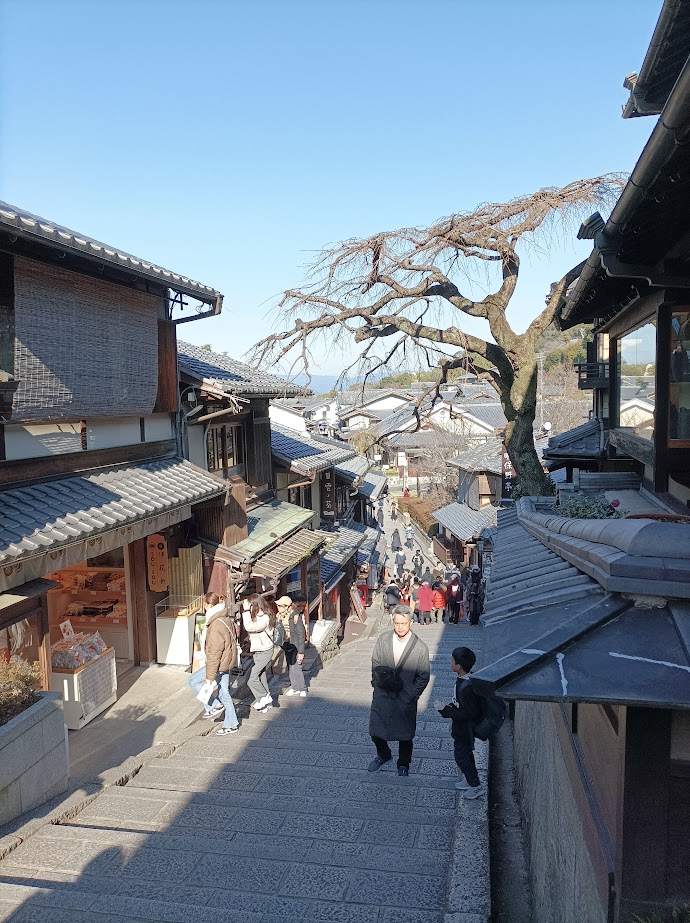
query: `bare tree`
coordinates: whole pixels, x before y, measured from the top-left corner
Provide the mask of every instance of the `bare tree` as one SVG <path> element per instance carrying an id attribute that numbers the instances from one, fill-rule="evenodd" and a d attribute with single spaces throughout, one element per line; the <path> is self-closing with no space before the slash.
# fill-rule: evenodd
<path id="1" fill-rule="evenodd" d="M 440 366 L 440 382 L 430 389 L 437 396 L 451 369 L 468 366 L 497 390 L 507 421 L 505 443 L 524 490 L 539 493 L 546 480 L 534 448 L 533 434 L 537 389 L 536 341 L 562 309 L 569 288 L 580 274 L 582 263 L 552 285 L 544 306 L 523 334 L 514 333 L 505 315 L 517 284 L 520 266 L 517 248 L 545 246 L 552 235 L 594 208 L 609 205 L 622 184 L 622 176 L 613 174 L 573 182 L 561 189 L 547 188 L 504 204 L 486 204 L 469 213 L 458 213 L 442 219 L 427 228 L 406 228 L 361 239 L 351 239 L 322 252 L 310 272 L 311 283 L 302 289 L 285 292 L 278 307 L 284 330 L 260 341 L 254 349 L 255 361 L 275 360 L 297 351 L 293 366 L 300 364 L 308 371 L 314 342 L 321 333 L 337 341 L 347 336 L 364 345 L 358 361 L 368 376 L 416 353 L 429 367 Z M 487 320 L 493 342 L 463 333 L 459 326 L 463 314 Z M 472 291 L 479 268 L 483 267 L 490 292 L 477 301 L 460 290 Z"/>

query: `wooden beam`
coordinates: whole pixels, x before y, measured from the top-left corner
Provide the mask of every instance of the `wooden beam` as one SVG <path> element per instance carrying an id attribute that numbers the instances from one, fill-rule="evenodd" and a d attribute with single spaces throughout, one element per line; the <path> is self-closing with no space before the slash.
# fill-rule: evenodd
<path id="1" fill-rule="evenodd" d="M 74 474 L 88 470 L 112 465 L 174 456 L 176 452 L 176 444 L 174 440 L 165 440 L 157 442 L 144 443 L 105 449 L 32 458 L 0 462 L 0 487 Z"/>

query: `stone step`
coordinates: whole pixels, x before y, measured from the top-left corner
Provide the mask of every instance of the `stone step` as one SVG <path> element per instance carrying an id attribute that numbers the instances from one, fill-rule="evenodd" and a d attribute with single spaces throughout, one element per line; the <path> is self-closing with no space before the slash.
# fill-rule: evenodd
<path id="1" fill-rule="evenodd" d="M 379 913 L 380 888 L 386 873 L 334 867 L 327 873 L 308 865 L 303 867 L 304 877 L 300 876 L 301 867 L 287 863 L 262 865 L 259 871 L 264 877 L 257 890 L 218 888 L 204 890 L 175 883 L 166 885 L 127 874 L 139 856 L 122 855 L 118 865 L 125 880 L 116 880 L 106 892 L 74 887 L 65 882 L 43 883 L 48 886 L 0 883 L 0 919 L 25 923 L 43 919 L 55 923 L 111 923 L 138 920 L 163 921 L 170 923 L 204 923 L 230 910 L 233 923 L 271 923 L 298 919 L 308 923 L 386 923 L 395 919 L 413 920 L 417 923 L 438 923 L 442 906 L 437 891 L 443 892 L 443 881 L 436 876 L 412 876 L 409 884 L 405 886 L 406 876 L 396 875 L 402 888 L 399 903 Z M 237 882 L 242 874 L 247 878 L 247 871 L 233 859 L 219 859 L 213 871 L 222 879 L 226 863 L 235 863 L 231 881 Z M 419 907 L 421 912 L 413 917 L 399 915 L 404 906 Z M 347 900 L 347 907 L 334 902 Z M 103 882 L 101 877 L 93 882 L 94 886 Z"/>

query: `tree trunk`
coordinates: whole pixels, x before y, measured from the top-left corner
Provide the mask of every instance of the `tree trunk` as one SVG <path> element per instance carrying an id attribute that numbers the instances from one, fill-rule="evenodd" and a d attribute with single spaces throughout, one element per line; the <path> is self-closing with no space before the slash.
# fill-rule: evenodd
<path id="1" fill-rule="evenodd" d="M 550 495 L 552 491 L 548 477 L 544 472 L 535 448 L 533 427 L 536 412 L 537 379 L 538 373 L 534 345 L 527 337 L 521 338 L 520 347 L 512 357 L 515 370 L 514 379 L 509 392 L 503 396 L 504 411 L 508 421 L 506 427 L 505 444 L 512 463 L 518 477 L 518 482 L 522 494 L 531 495 Z"/>

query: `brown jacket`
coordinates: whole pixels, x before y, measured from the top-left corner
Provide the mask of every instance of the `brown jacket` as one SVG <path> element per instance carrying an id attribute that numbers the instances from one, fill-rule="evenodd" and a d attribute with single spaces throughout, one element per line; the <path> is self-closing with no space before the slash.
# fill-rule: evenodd
<path id="1" fill-rule="evenodd" d="M 206 657 L 206 680 L 215 680 L 218 672 L 227 672 L 236 666 L 236 639 L 234 625 L 229 618 L 226 613 L 219 613 L 210 619 L 206 627 L 205 651 Z"/>

